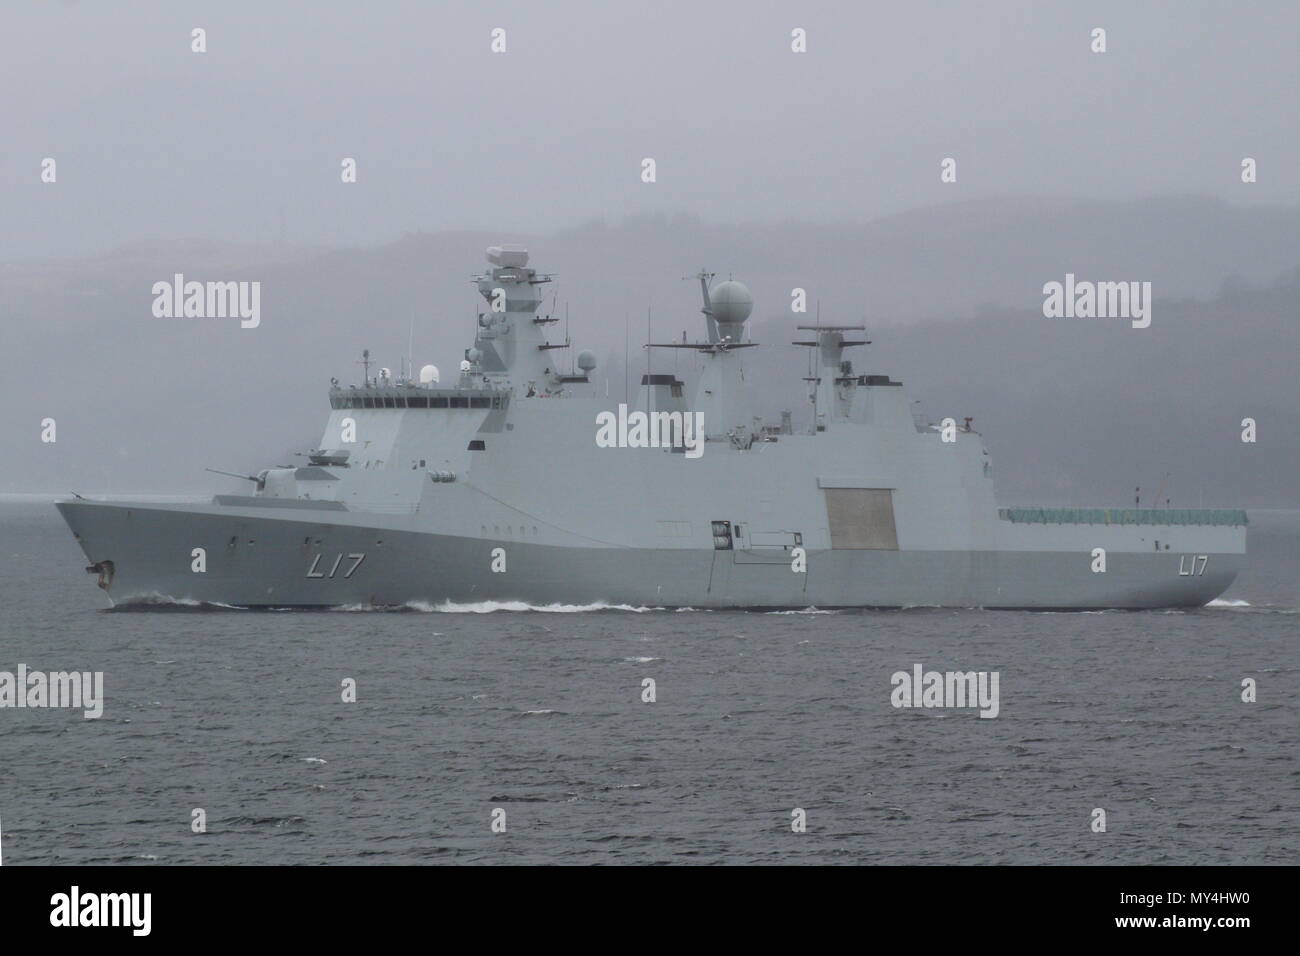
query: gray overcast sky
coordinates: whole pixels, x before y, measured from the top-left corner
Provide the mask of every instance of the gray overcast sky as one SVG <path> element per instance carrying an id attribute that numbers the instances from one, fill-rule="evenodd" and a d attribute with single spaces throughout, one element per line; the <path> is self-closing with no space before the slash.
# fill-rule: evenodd
<path id="1" fill-rule="evenodd" d="M 1190 191 L 1245 202 L 1297 203 L 1300 2 L 945 3 L 782 2 L 335 2 L 107 3 L 6 0 L 0 13 L 1 259 L 97 253 L 129 240 L 183 237 L 260 240 L 276 238 L 283 206 L 291 241 L 348 244 L 384 241 L 411 229 L 479 228 L 543 232 L 595 218 L 688 211 L 715 222 L 770 220 L 858 221 L 932 203 L 980 197 L 1042 195 L 1117 198 Z M 1238 168 L 1243 155 L 1259 160 L 1259 183 L 1243 187 Z M 58 184 L 39 183 L 40 161 L 48 155 L 58 162 Z M 340 159 L 358 160 L 359 183 L 340 184 Z M 939 183 L 939 161 L 957 158 L 958 183 Z M 1109 52 L 1090 53 L 1090 29 L 1107 28 Z M 190 53 L 190 29 L 207 29 L 208 53 Z M 789 52 L 792 28 L 807 29 L 808 53 Z M 640 182 L 640 160 L 658 161 L 658 183 Z M 507 53 L 488 50 L 493 27 L 507 29 Z"/>

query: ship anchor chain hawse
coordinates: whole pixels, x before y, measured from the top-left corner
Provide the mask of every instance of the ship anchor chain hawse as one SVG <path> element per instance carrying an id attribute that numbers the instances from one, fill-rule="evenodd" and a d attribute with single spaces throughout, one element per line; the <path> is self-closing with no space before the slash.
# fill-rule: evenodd
<path id="1" fill-rule="evenodd" d="M 541 290 L 552 278 L 531 268 L 526 248 L 503 244 L 488 249 L 489 271 L 474 278 L 486 303 L 454 384 L 442 384 L 432 365 L 409 378 L 370 374 L 368 354 L 362 384 L 329 388 L 330 415 L 319 444 L 302 466 L 266 468 L 235 494 L 217 494 L 210 502 L 66 500 L 57 505 L 113 604 L 177 601 L 256 607 L 389 606 L 500 601 L 551 604 L 763 609 L 921 606 L 1068 609 L 1204 606 L 1230 586 L 1245 560 L 1244 510 L 998 507 L 990 458 L 978 431 L 916 423 L 901 384 L 884 374 L 858 374 L 845 350 L 867 346 L 863 325 L 804 324 L 795 331 L 813 356 L 808 426 L 760 422 L 746 398 L 742 371 L 752 298 L 743 284 L 702 275 L 704 338 L 647 346 L 695 350 L 704 365 L 692 397 L 675 374 L 645 374 L 634 400 L 612 404 L 593 384 L 594 355 L 581 351 L 570 374 L 559 372 L 545 331 L 554 319 L 539 314 Z"/>

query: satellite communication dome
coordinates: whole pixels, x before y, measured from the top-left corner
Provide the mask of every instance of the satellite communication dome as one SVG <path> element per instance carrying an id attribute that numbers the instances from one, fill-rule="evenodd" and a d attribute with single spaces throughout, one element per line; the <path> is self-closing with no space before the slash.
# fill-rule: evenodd
<path id="1" fill-rule="evenodd" d="M 595 369 L 597 365 L 597 361 L 594 353 L 588 350 L 581 351 L 577 358 L 577 366 L 585 372 L 589 372 Z"/>
<path id="2" fill-rule="evenodd" d="M 741 324 L 748 318 L 752 310 L 753 302 L 751 294 L 745 285 L 737 281 L 729 280 L 719 284 L 710 290 L 709 295 L 713 318 L 718 322 L 728 324 Z"/>
<path id="3" fill-rule="evenodd" d="M 438 368 L 435 365 L 429 364 L 422 367 L 419 374 L 419 380 L 421 384 L 435 384 L 439 382 L 440 377 Z"/>
<path id="4" fill-rule="evenodd" d="M 472 363 L 478 363 L 482 357 L 482 352 L 476 348 L 469 348 L 465 354 L 465 358 Z"/>
<path id="5" fill-rule="evenodd" d="M 472 363 L 467 360 L 462 360 L 460 364 L 460 370 L 463 372 L 469 371 L 472 367 Z"/>

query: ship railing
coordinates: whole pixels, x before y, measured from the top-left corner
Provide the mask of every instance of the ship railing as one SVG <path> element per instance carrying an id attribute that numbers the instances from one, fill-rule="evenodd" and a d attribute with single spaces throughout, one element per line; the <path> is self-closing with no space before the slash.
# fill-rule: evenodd
<path id="1" fill-rule="evenodd" d="M 1054 524 L 1147 525 L 1172 526 L 1196 525 L 1229 526 L 1244 526 L 1248 524 L 1246 511 L 1238 509 L 1163 509 L 1120 508 L 1114 509 L 1092 508 L 1041 508 L 1013 507 L 998 509 L 999 518 L 1015 523 Z"/>

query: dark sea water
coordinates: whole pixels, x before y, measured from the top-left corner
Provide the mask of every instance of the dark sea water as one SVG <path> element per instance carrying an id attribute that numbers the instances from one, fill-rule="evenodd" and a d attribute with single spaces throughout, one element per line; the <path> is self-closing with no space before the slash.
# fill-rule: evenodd
<path id="1" fill-rule="evenodd" d="M 1249 567 L 1217 606 L 1190 612 L 1037 613 L 942 610 L 779 614 L 645 610 L 263 612 L 194 610 L 110 612 L 71 536 L 50 504 L 0 503 L 0 669 L 104 671 L 106 704 L 98 721 L 69 710 L 0 709 L 0 810 L 4 863 L 745 863 L 1294 864 L 1300 839 L 1297 690 L 1300 684 L 1300 512 L 1251 512 Z M 892 672 L 928 669 L 1000 672 L 1000 714 L 984 720 L 973 710 L 903 710 L 890 706 Z M 1241 680 L 1258 681 L 1258 702 L 1242 703 Z M 192 809 L 206 811 L 207 833 L 191 833 Z M 345 677 L 357 681 L 357 703 L 340 701 Z M 807 811 L 807 833 L 790 831 L 795 807 Z M 1089 830 L 1095 807 L 1107 811 L 1107 832 Z M 641 702 L 642 678 L 656 681 L 657 702 Z M 490 831 L 496 807 L 506 810 L 507 833 Z"/>

